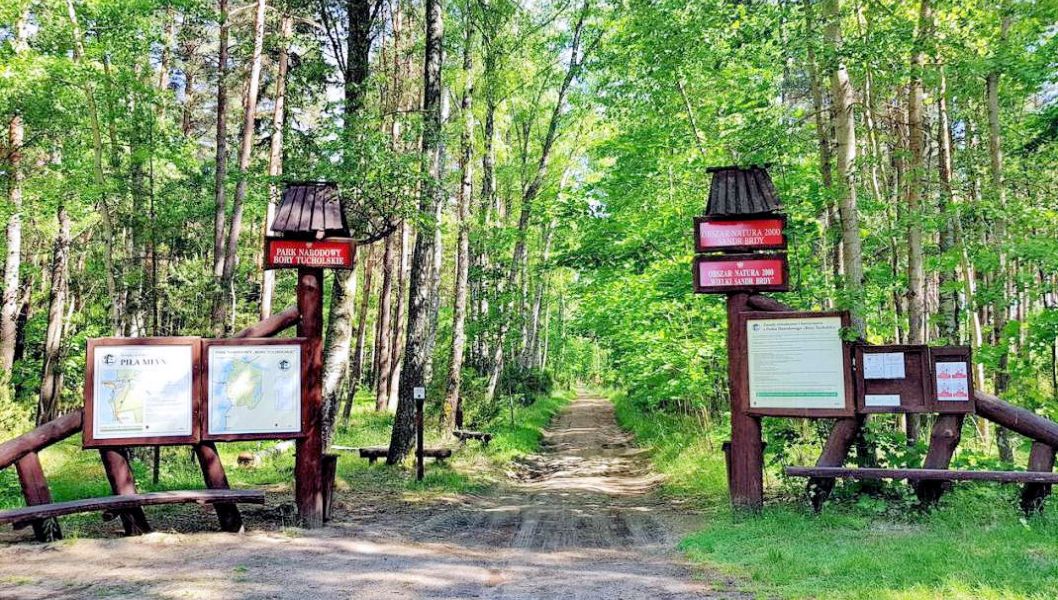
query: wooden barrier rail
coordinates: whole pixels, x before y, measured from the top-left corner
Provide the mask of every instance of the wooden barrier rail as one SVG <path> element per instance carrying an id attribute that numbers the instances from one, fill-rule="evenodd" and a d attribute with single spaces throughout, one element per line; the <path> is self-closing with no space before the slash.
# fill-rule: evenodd
<path id="1" fill-rule="evenodd" d="M 83 409 L 78 409 L 57 418 L 11 440 L 0 444 L 0 470 L 9 467 L 27 454 L 40 451 L 81 431 L 83 424 Z"/>

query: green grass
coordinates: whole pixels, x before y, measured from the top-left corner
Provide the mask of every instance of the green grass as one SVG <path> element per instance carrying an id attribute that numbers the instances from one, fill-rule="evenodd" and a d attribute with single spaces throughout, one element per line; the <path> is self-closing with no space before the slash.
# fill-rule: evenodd
<path id="1" fill-rule="evenodd" d="M 551 417 L 573 398 L 568 392 L 539 398 L 529 406 L 516 405 L 512 423 L 510 411 L 505 411 L 484 428 L 495 435 L 488 449 L 473 441 L 462 447 L 436 427 L 426 427 L 426 446 L 442 445 L 455 448 L 454 456 L 442 466 L 427 460 L 424 481 L 415 481 L 412 457 L 396 468 L 379 463 L 372 466 L 353 452 L 344 453 L 338 464 L 337 485 L 339 492 L 398 495 L 407 499 L 420 500 L 450 494 L 481 492 L 501 479 L 503 466 L 515 457 L 534 452 Z M 97 451 L 82 450 L 80 436 L 74 436 L 41 452 L 41 459 L 54 502 L 107 495 L 111 492 Z M 243 442 L 217 445 L 230 483 L 233 488 L 263 488 L 282 497 L 293 492 L 294 452 L 267 459 L 257 469 L 237 468 L 237 457 L 240 452 L 269 447 L 276 442 Z M 151 483 L 151 464 L 146 450 L 131 462 L 139 491 L 154 491 L 203 488 L 201 472 L 189 447 L 171 447 L 162 449 L 162 467 L 158 484 Z M 373 398 L 359 396 L 349 423 L 338 430 L 333 444 L 352 447 L 388 445 L 393 417 L 391 413 L 376 413 L 373 409 Z M 23 502 L 15 469 L 0 470 L 0 509 L 21 506 Z M 84 514 L 62 518 L 64 535 L 71 537 L 98 531 L 99 514 Z M 181 507 L 159 507 L 151 511 L 180 511 Z"/>
<path id="2" fill-rule="evenodd" d="M 881 599 L 885 600 L 932 599 L 1044 600 L 1058 597 L 1058 526 L 1057 503 L 1041 516 L 1025 519 L 1016 506 L 1018 487 L 989 484 L 961 484 L 944 498 L 939 507 L 927 513 L 912 508 L 898 493 L 891 499 L 845 493 L 816 516 L 799 495 L 789 494 L 804 482 L 781 482 L 770 469 L 767 504 L 759 515 L 738 515 L 729 508 L 719 434 L 707 435 L 695 419 L 642 413 L 623 396 L 615 396 L 618 419 L 645 446 L 651 447 L 654 465 L 669 477 L 663 492 L 692 501 L 703 510 L 702 529 L 684 540 L 681 547 L 692 559 L 710 568 L 739 578 L 744 589 L 767 598 Z"/>

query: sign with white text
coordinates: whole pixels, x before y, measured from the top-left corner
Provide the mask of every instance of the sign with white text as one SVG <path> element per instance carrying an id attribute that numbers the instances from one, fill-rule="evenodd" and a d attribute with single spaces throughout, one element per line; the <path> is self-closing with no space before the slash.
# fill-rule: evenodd
<path id="1" fill-rule="evenodd" d="M 277 238 L 267 238 L 265 252 L 265 269 L 310 267 L 312 268 L 353 269 L 355 265 L 356 244 L 355 240 L 346 238 L 326 238 L 318 240 L 308 240 Z"/>
<path id="2" fill-rule="evenodd" d="M 703 256 L 696 257 L 694 267 L 694 285 L 696 293 L 725 293 L 741 291 L 788 291 L 788 264 L 785 254 L 759 254 L 757 255 Z"/>
<path id="3" fill-rule="evenodd" d="M 724 251 L 744 252 L 754 250 L 784 250 L 788 246 L 785 234 L 786 216 L 771 216 L 766 218 L 695 217 L 695 243 L 697 252 Z"/>

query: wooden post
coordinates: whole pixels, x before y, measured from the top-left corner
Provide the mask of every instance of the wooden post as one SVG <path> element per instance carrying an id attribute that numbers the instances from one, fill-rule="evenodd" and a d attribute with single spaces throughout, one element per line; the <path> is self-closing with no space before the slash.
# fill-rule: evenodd
<path id="1" fill-rule="evenodd" d="M 194 446 L 195 453 L 202 471 L 207 489 L 229 489 L 229 484 L 215 444 L 210 441 L 204 441 Z M 217 514 L 221 529 L 226 532 L 240 532 L 244 529 L 242 521 L 237 505 L 228 503 L 215 503 L 214 507 Z"/>
<path id="2" fill-rule="evenodd" d="M 837 419 L 815 466 L 826 467 L 838 467 L 843 465 L 851 447 L 866 418 L 865 414 L 854 417 Z M 807 490 L 814 509 L 818 512 L 830 494 L 835 484 L 835 479 L 831 477 L 813 477 L 808 480 Z"/>
<path id="3" fill-rule="evenodd" d="M 296 442 L 295 497 L 299 518 L 303 527 L 314 528 L 322 526 L 324 515 L 322 472 L 323 439 L 322 434 L 322 399 L 321 378 L 323 367 L 323 270 L 316 268 L 300 268 L 298 272 L 297 301 L 300 318 L 297 329 L 298 337 L 308 338 L 309 350 L 308 379 L 303 381 L 302 394 L 303 410 L 307 411 L 304 436 Z"/>
<path id="4" fill-rule="evenodd" d="M 748 293 L 734 293 L 727 296 L 728 337 L 728 367 L 731 410 L 731 426 L 729 491 L 733 507 L 757 511 L 763 504 L 763 450 L 760 419 L 747 414 L 749 407 L 749 394 L 747 384 L 746 332 L 738 327 L 738 316 L 747 309 Z"/>
<path id="5" fill-rule="evenodd" d="M 1025 513 L 1029 514 L 1042 511 L 1046 497 L 1050 494 L 1052 486 L 1048 484 L 1034 483 L 1026 483 L 1023 489 L 1021 499 L 1021 507 Z M 1031 448 L 1028 465 L 1028 471 L 1052 472 L 1055 463 L 1056 452 L 1055 448 L 1046 444 L 1033 441 Z"/>
<path id="6" fill-rule="evenodd" d="M 30 452 L 21 457 L 16 463 L 16 468 L 25 501 L 27 506 L 32 506 L 51 503 L 51 496 L 37 452 Z M 36 540 L 42 542 L 49 542 L 62 539 L 62 533 L 56 518 L 34 519 L 31 523 Z"/>
<path id="7" fill-rule="evenodd" d="M 938 416 L 932 428 L 929 448 L 923 464 L 923 468 L 932 469 L 947 469 L 956 448 L 960 441 L 964 415 L 960 414 L 943 414 Z M 928 481 L 915 481 L 911 482 L 921 503 L 928 506 L 936 503 L 946 490 L 945 482 L 941 481 L 930 480 Z"/>
<path id="8" fill-rule="evenodd" d="M 324 521 L 330 521 L 332 514 L 334 489 L 335 485 L 337 466 L 339 456 L 336 454 L 328 453 L 323 455 L 322 470 L 323 490 L 324 512 Z"/>
<path id="9" fill-rule="evenodd" d="M 123 448 L 100 448 L 100 453 L 108 480 L 115 495 L 128 495 L 137 493 L 134 477 Z M 151 529 L 142 508 L 136 507 L 122 510 L 118 513 L 127 536 L 149 533 Z"/>
<path id="10" fill-rule="evenodd" d="M 424 398 L 416 398 L 416 477 L 417 481 L 422 481 L 424 477 L 424 421 L 423 417 L 424 403 Z"/>

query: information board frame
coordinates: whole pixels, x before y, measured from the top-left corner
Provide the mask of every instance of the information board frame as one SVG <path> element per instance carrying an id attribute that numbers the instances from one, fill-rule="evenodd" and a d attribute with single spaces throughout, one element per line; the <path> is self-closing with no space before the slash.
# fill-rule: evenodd
<path id="1" fill-rule="evenodd" d="M 759 292 L 767 291 L 778 292 L 789 291 L 790 278 L 789 273 L 789 262 L 785 252 L 774 252 L 772 253 L 703 255 L 695 256 L 693 264 L 693 283 L 695 293 L 718 293 Z M 762 260 L 781 260 L 782 272 L 782 284 L 754 285 L 704 285 L 701 281 L 700 264 L 704 262 L 715 262 L 744 261 L 748 262 Z"/>
<path id="2" fill-rule="evenodd" d="M 788 246 L 788 239 L 786 234 L 787 218 L 786 214 L 767 214 L 757 216 L 731 215 L 697 216 L 693 218 L 694 228 L 695 251 L 700 253 L 705 252 L 723 252 L 748 253 L 757 250 L 786 250 Z M 767 222 L 765 221 L 778 221 L 780 228 L 780 243 L 705 245 L 701 237 L 701 224 L 723 223 L 727 224 L 736 223 Z"/>
<path id="3" fill-rule="evenodd" d="M 298 439 L 306 437 L 312 415 L 310 404 L 307 400 L 310 362 L 312 345 L 309 339 L 304 337 L 292 338 L 231 338 L 203 339 L 201 352 L 202 370 L 200 381 L 202 399 L 199 422 L 202 439 L 206 441 L 221 442 Z M 300 379 L 300 432 L 229 433 L 210 433 L 209 428 L 210 402 L 209 367 L 209 348 L 216 346 L 268 346 L 271 345 L 296 345 L 300 347 L 301 358 Z"/>
<path id="4" fill-rule="evenodd" d="M 857 412 L 861 414 L 919 414 L 933 412 L 931 406 L 931 387 L 929 347 L 924 345 L 882 345 L 854 344 Z M 904 355 L 904 378 L 887 378 L 867 379 L 865 369 L 865 356 L 871 354 L 888 354 L 899 353 Z M 885 406 L 867 405 L 866 396 L 875 394 L 900 395 L 900 402 L 899 406 Z"/>
<path id="5" fill-rule="evenodd" d="M 82 436 L 82 447 L 86 449 L 122 447 L 176 445 L 188 445 L 197 444 L 201 439 L 201 431 L 199 415 L 201 411 L 202 397 L 200 392 L 202 371 L 201 361 L 202 339 L 194 336 L 169 336 L 167 337 L 138 337 L 122 338 L 118 337 L 92 338 L 87 341 L 84 393 L 84 416 Z M 191 435 L 155 436 L 131 436 L 116 438 L 97 438 L 95 428 L 95 354 L 98 349 L 127 346 L 166 346 L 189 347 L 191 351 Z"/>
<path id="6" fill-rule="evenodd" d="M 832 418 L 853 417 L 856 413 L 855 387 L 852 372 L 852 344 L 844 340 L 840 340 L 842 357 L 842 375 L 844 383 L 844 402 L 842 408 L 813 408 L 809 407 L 795 408 L 757 407 L 752 406 L 749 358 L 749 337 L 747 333 L 747 327 L 750 321 L 765 320 L 779 320 L 825 318 L 839 318 L 841 330 L 848 329 L 851 325 L 851 319 L 848 311 L 800 311 L 782 312 L 760 311 L 746 311 L 740 313 L 737 321 L 738 335 L 743 336 L 745 340 L 743 347 L 744 355 L 737 358 L 746 364 L 742 370 L 747 397 L 746 414 L 757 417 Z"/>
<path id="7" fill-rule="evenodd" d="M 975 414 L 975 409 L 974 390 L 975 392 L 974 369 L 972 357 L 972 349 L 968 346 L 943 346 L 929 348 L 929 395 L 930 411 L 941 414 Z M 967 401 L 941 401 L 937 396 L 936 364 L 943 362 L 963 363 L 966 365 L 967 385 L 969 393 Z"/>

